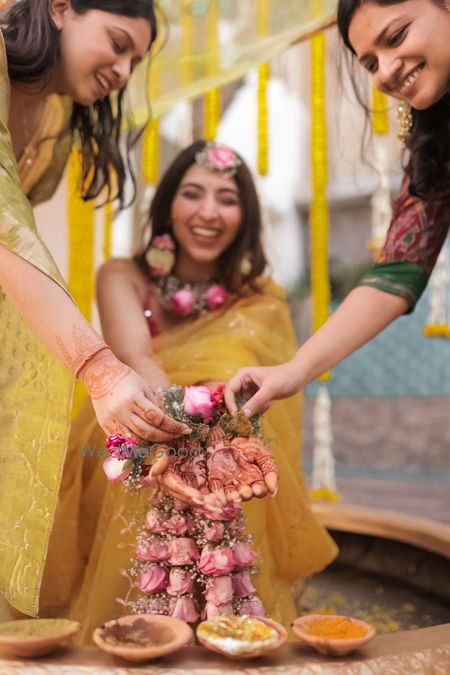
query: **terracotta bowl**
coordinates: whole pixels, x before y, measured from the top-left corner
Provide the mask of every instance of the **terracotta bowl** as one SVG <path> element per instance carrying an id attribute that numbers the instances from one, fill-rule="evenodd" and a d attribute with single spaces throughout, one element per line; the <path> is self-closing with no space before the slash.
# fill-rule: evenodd
<path id="1" fill-rule="evenodd" d="M 202 624 L 197 627 L 197 637 L 200 643 L 208 649 L 221 654 L 230 659 L 238 660 L 243 659 L 250 659 L 258 657 L 273 651 L 281 647 L 287 641 L 287 632 L 284 626 L 273 620 L 265 617 L 263 618 L 258 617 L 258 620 L 274 628 L 278 634 L 278 639 L 277 643 L 257 648 L 250 651 L 242 652 L 238 654 L 233 654 L 220 648 L 219 646 L 211 643 L 206 639 L 199 636 L 198 629 Z"/>
<path id="2" fill-rule="evenodd" d="M 68 620 L 56 619 L 24 619 L 0 624 L 0 647 L 4 647 L 16 655 L 22 657 L 34 657 L 46 655 L 52 652 L 59 646 L 67 642 L 81 629 L 81 625 L 77 622 Z M 27 628 L 38 621 L 41 625 L 41 631 L 46 625 L 46 635 L 26 635 Z M 11 627 L 14 626 L 22 630 L 24 634 L 20 635 L 2 634 L 2 629 L 6 632 L 7 627 Z"/>
<path id="3" fill-rule="evenodd" d="M 193 639 L 193 631 L 186 622 L 166 615 L 136 614 L 126 616 L 110 621 L 96 629 L 93 633 L 93 639 L 99 648 L 110 654 L 118 656 L 129 661 L 140 662 L 151 660 L 173 652 L 183 647 Z M 154 644 L 130 646 L 126 644 L 111 644 L 106 638 L 105 632 L 113 627 L 121 627 L 130 626 L 140 619 L 146 622 L 150 641 L 153 633 L 157 641 L 162 640 L 160 644 Z"/>
<path id="4" fill-rule="evenodd" d="M 312 647 L 318 652 L 325 655 L 336 656 L 344 656 L 361 647 L 370 641 L 375 635 L 375 629 L 369 624 L 356 618 L 333 615 L 310 614 L 299 617 L 293 623 L 292 628 L 295 634 L 303 641 Z M 336 638 L 326 638 L 312 635 L 308 630 L 311 624 L 318 620 L 324 618 L 347 619 L 356 625 L 360 626 L 366 630 L 366 634 L 362 637 L 346 639 Z"/>

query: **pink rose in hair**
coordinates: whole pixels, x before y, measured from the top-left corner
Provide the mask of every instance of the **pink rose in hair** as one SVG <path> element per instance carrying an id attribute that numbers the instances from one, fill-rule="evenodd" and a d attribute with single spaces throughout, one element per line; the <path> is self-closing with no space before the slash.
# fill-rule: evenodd
<path id="1" fill-rule="evenodd" d="M 194 579 L 190 570 L 179 567 L 174 567 L 170 570 L 169 583 L 167 590 L 168 595 L 178 595 L 186 593 L 193 593 L 194 587 Z"/>
<path id="2" fill-rule="evenodd" d="M 222 539 L 224 535 L 224 527 L 223 523 L 219 522 L 214 522 L 210 525 L 206 525 L 203 532 L 204 536 L 207 541 L 218 541 Z"/>
<path id="3" fill-rule="evenodd" d="M 192 598 L 184 597 L 172 597 L 169 601 L 168 613 L 169 615 L 189 623 L 195 623 L 199 618 L 199 614 Z"/>
<path id="4" fill-rule="evenodd" d="M 172 565 L 189 565 L 198 560 L 199 554 L 197 547 L 194 541 L 187 537 L 179 537 L 172 539 L 169 543 L 169 549 L 170 553 L 169 562 Z"/>
<path id="5" fill-rule="evenodd" d="M 204 295 L 207 307 L 211 311 L 218 308 L 223 305 L 227 298 L 227 293 L 223 286 L 215 284 L 208 288 Z"/>
<path id="6" fill-rule="evenodd" d="M 261 617 L 265 617 L 266 613 L 263 604 L 260 599 L 256 596 L 252 596 L 251 598 L 244 599 L 240 608 L 239 613 L 240 616 Z"/>
<path id="7" fill-rule="evenodd" d="M 211 602 L 207 602 L 202 613 L 202 618 L 209 620 L 214 618 L 217 616 L 229 616 L 234 614 L 233 607 L 231 603 L 221 604 L 223 605 L 217 605 Z"/>
<path id="8" fill-rule="evenodd" d="M 234 167 L 236 163 L 237 157 L 235 152 L 229 148 L 225 146 L 218 145 L 208 149 L 208 157 L 211 164 L 219 169 L 223 169 L 230 168 Z"/>
<path id="9" fill-rule="evenodd" d="M 227 574 L 231 572 L 234 565 L 233 554 L 230 548 L 224 547 L 213 548 L 209 545 L 206 545 L 202 551 L 198 565 L 198 567 L 203 574 L 213 576 L 218 576 Z"/>
<path id="10" fill-rule="evenodd" d="M 194 416 L 200 416 L 206 424 L 207 423 L 212 420 L 216 412 L 214 404 L 211 398 L 212 391 L 207 386 L 186 386 L 183 402 L 183 408 L 187 415 Z"/>
<path id="11" fill-rule="evenodd" d="M 145 593 L 155 593 L 166 589 L 168 584 L 168 571 L 156 564 L 151 566 L 141 574 L 139 581 L 134 584 L 136 586 Z"/>
<path id="12" fill-rule="evenodd" d="M 171 309 L 176 312 L 183 316 L 187 316 L 193 312 L 194 306 L 194 295 L 191 290 L 186 288 L 182 288 L 177 291 L 171 296 L 170 301 Z"/>
<path id="13" fill-rule="evenodd" d="M 250 547 L 246 542 L 238 542 L 233 548 L 233 557 L 236 569 L 241 569 L 251 567 L 256 556 L 256 554 Z"/>
<path id="14" fill-rule="evenodd" d="M 188 534 L 192 531 L 193 526 L 192 522 L 192 518 L 188 515 L 177 514 L 173 514 L 167 521 L 166 526 L 167 530 L 179 536 L 183 535 Z"/>
<path id="15" fill-rule="evenodd" d="M 235 597 L 244 597 L 249 596 L 255 593 L 256 589 L 253 585 L 251 578 L 249 573 L 245 571 L 235 573 L 232 577 L 232 581 L 234 592 Z"/>
<path id="16" fill-rule="evenodd" d="M 214 604 L 219 605 L 231 602 L 233 598 L 232 578 L 228 575 L 222 575 L 209 580 L 204 594 L 206 601 Z"/>
<path id="17" fill-rule="evenodd" d="M 122 482 L 133 472 L 134 462 L 130 459 L 120 459 L 111 456 L 103 462 L 103 469 L 108 479 L 114 482 Z"/>
<path id="18" fill-rule="evenodd" d="M 137 546 L 137 559 L 153 562 L 159 562 L 168 560 L 170 553 L 168 546 L 164 540 L 156 536 L 145 539 L 145 538 L 140 539 Z"/>
<path id="19" fill-rule="evenodd" d="M 167 515 L 163 512 L 158 509 L 151 508 L 147 513 L 145 520 L 145 525 L 146 529 L 153 533 L 162 533 L 166 531 Z"/>

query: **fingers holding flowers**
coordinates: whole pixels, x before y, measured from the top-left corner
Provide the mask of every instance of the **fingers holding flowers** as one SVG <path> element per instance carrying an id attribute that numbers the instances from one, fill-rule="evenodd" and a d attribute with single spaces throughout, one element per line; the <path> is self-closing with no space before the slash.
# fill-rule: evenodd
<path id="1" fill-rule="evenodd" d="M 207 386 L 177 387 L 173 386 L 162 392 L 162 400 L 166 412 L 158 410 L 145 413 L 149 421 L 160 429 L 175 429 L 172 424 L 178 424 L 192 432 L 188 438 L 182 437 L 151 446 L 152 465 L 147 464 L 145 459 L 116 466 L 113 480 L 124 480 L 128 485 L 133 483 L 157 486 L 183 502 L 197 506 L 210 506 L 212 510 L 224 507 L 230 502 L 237 502 L 276 493 L 278 474 L 274 458 L 265 443 L 254 434 L 260 434 L 257 421 L 248 419 L 241 411 L 232 416 L 226 410 L 223 399 L 223 386 L 219 385 L 213 392 Z M 120 424 L 121 436 L 114 435 L 116 445 L 128 447 L 125 436 L 132 430 Z M 133 440 L 136 445 L 144 444 L 143 440 L 135 436 Z M 111 476 L 112 463 L 108 461 L 108 472 Z"/>

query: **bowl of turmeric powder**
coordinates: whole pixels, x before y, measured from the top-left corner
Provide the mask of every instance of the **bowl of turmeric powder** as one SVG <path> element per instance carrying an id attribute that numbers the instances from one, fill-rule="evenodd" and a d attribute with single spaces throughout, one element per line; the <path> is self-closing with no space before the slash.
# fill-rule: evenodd
<path id="1" fill-rule="evenodd" d="M 310 614 L 297 618 L 292 625 L 293 632 L 303 641 L 320 653 L 325 655 L 338 656 L 346 655 L 368 643 L 375 636 L 375 629 L 367 623 L 358 619 L 339 615 Z"/>

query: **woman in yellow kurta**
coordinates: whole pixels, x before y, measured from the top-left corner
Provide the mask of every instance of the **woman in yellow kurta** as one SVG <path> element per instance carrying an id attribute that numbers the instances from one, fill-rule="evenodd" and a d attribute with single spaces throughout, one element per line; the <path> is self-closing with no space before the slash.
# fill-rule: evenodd
<path id="1" fill-rule="evenodd" d="M 62 174 L 73 138 L 80 144 L 83 162 L 83 196 L 88 200 L 113 185 L 117 176 L 117 192 L 109 192 L 121 202 L 128 159 L 120 154 L 118 141 L 122 115 L 122 94 L 134 65 L 147 53 L 157 33 L 152 0 L 113 0 L 107 3 L 96 0 L 21 0 L 0 17 L 0 306 L 1 328 L 0 351 L 0 423 L 3 441 L 0 451 L 0 594 L 16 608 L 27 614 L 37 614 L 39 585 L 57 497 L 68 432 L 73 373 L 85 383 L 94 402 L 97 417 L 105 430 L 126 427 L 150 438 L 157 427 L 170 423 L 153 402 L 148 384 L 117 359 L 76 308 L 50 254 L 37 233 L 30 204 L 49 198 Z M 110 92 L 119 90 L 117 105 L 111 105 Z"/>
<path id="2" fill-rule="evenodd" d="M 270 365 L 295 353 L 296 341 L 284 292 L 263 273 L 266 263 L 261 244 L 261 222 L 258 200 L 248 168 L 232 150 L 200 141 L 185 149 L 168 169 L 155 194 L 150 213 L 152 239 L 144 252 L 133 260 L 111 260 L 100 270 L 98 297 L 104 334 L 122 359 L 146 379 L 163 387 L 171 383 L 182 385 L 224 383 L 241 364 Z M 128 610 L 117 603 L 126 601 L 131 582 L 126 574 L 136 544 L 136 527 L 142 523 L 149 494 L 145 489 L 137 496 L 126 493 L 120 485 L 108 483 L 102 470 L 105 439 L 89 407 L 85 407 L 73 428 L 69 453 L 45 574 L 41 604 L 45 615 L 69 615 L 83 623 L 83 640 L 89 642 L 93 627 Z M 248 501 L 244 508 L 254 547 L 258 553 L 258 591 L 268 614 L 288 625 L 296 613 L 290 583 L 324 568 L 336 555 L 335 545 L 311 512 L 300 466 L 300 397 L 274 405 L 264 418 L 263 430 L 276 459 L 280 477 L 277 495 Z M 249 486 L 240 491 L 245 499 L 258 492 Z M 260 497 L 266 492 L 259 486 Z"/>

